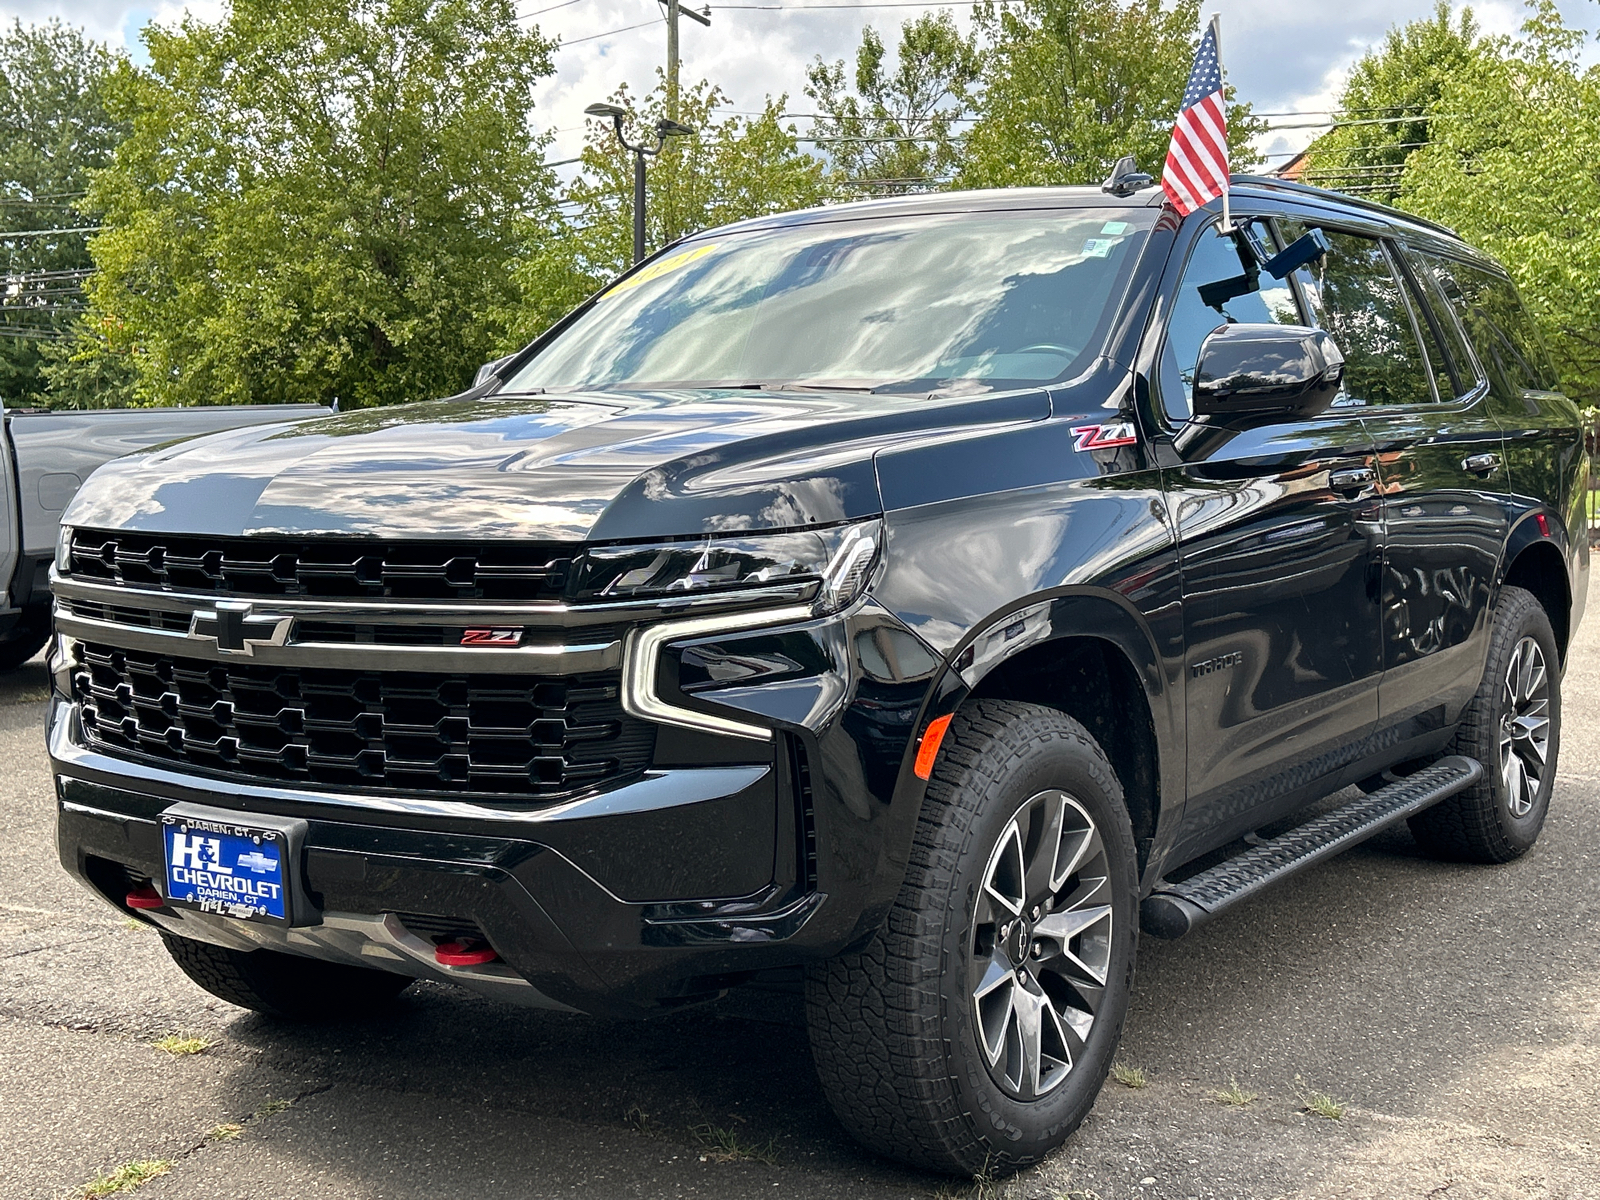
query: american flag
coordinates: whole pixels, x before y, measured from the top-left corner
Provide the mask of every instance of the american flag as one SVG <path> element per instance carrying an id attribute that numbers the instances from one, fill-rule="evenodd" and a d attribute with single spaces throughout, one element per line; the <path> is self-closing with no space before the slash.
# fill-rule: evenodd
<path id="1" fill-rule="evenodd" d="M 1227 192 L 1229 178 L 1226 119 L 1215 23 L 1211 24 L 1202 38 L 1174 127 L 1162 177 L 1162 188 L 1182 217 Z"/>

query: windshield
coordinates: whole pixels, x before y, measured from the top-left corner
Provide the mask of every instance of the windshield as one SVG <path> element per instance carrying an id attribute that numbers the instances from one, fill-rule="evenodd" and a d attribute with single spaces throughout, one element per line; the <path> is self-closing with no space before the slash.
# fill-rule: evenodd
<path id="1" fill-rule="evenodd" d="M 1099 350 L 1131 264 L 1153 217 L 1146 209 L 1058 209 L 823 222 L 756 232 L 715 234 L 684 244 L 614 285 L 507 383 L 507 390 L 834 386 L 888 391 L 1027 386 L 1067 377 Z"/>

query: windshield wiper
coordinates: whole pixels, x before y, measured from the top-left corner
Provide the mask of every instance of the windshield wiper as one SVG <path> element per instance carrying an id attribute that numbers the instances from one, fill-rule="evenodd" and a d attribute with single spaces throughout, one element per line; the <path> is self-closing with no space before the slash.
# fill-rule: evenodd
<path id="1" fill-rule="evenodd" d="M 882 388 L 897 386 L 893 384 L 873 385 L 858 380 L 850 381 L 804 380 L 800 381 L 755 381 L 714 385 L 731 390 L 789 391 L 829 391 L 871 394 Z"/>

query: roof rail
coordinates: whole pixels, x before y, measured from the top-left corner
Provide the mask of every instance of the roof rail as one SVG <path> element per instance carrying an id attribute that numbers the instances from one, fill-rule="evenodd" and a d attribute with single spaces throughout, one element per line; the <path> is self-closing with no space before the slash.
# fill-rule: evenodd
<path id="1" fill-rule="evenodd" d="M 1445 234 L 1455 240 L 1462 240 L 1458 232 L 1445 225 L 1381 203 L 1279 177 L 1248 175 L 1233 175 L 1230 183 L 1329 200 L 1347 206 L 1362 208 Z"/>

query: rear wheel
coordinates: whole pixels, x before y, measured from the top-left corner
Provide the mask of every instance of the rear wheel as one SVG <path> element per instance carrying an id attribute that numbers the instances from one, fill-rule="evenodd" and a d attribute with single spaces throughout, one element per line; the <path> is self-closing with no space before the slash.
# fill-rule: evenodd
<path id="1" fill-rule="evenodd" d="M 1477 758 L 1486 769 L 1478 784 L 1409 819 L 1418 844 L 1435 856 L 1456 860 L 1502 863 L 1524 854 L 1536 841 L 1547 815 L 1555 775 L 1560 738 L 1560 687 L 1558 650 L 1546 611 L 1532 594 L 1518 587 L 1502 588 L 1484 677 L 1448 751 Z"/>
<path id="2" fill-rule="evenodd" d="M 809 969 L 806 1007 L 814 1057 L 829 1101 L 847 1128 L 871 1148 L 914 1164 L 964 1175 L 1006 1173 L 1038 1160 L 1062 1143 L 1086 1116 L 1110 1066 L 1127 1007 L 1136 945 L 1136 856 L 1121 787 L 1100 748 L 1078 722 L 1051 708 L 1001 701 L 979 701 L 964 707 L 951 725 L 924 803 L 904 887 L 884 927 L 864 949 Z"/>
<path id="3" fill-rule="evenodd" d="M 384 971 L 331 963 L 265 949 L 246 952 L 162 933 L 163 940 L 172 959 L 191 980 L 213 995 L 235 1005 L 274 1016 L 301 1021 L 337 1020 L 375 1015 L 414 980 L 408 977 Z"/>

